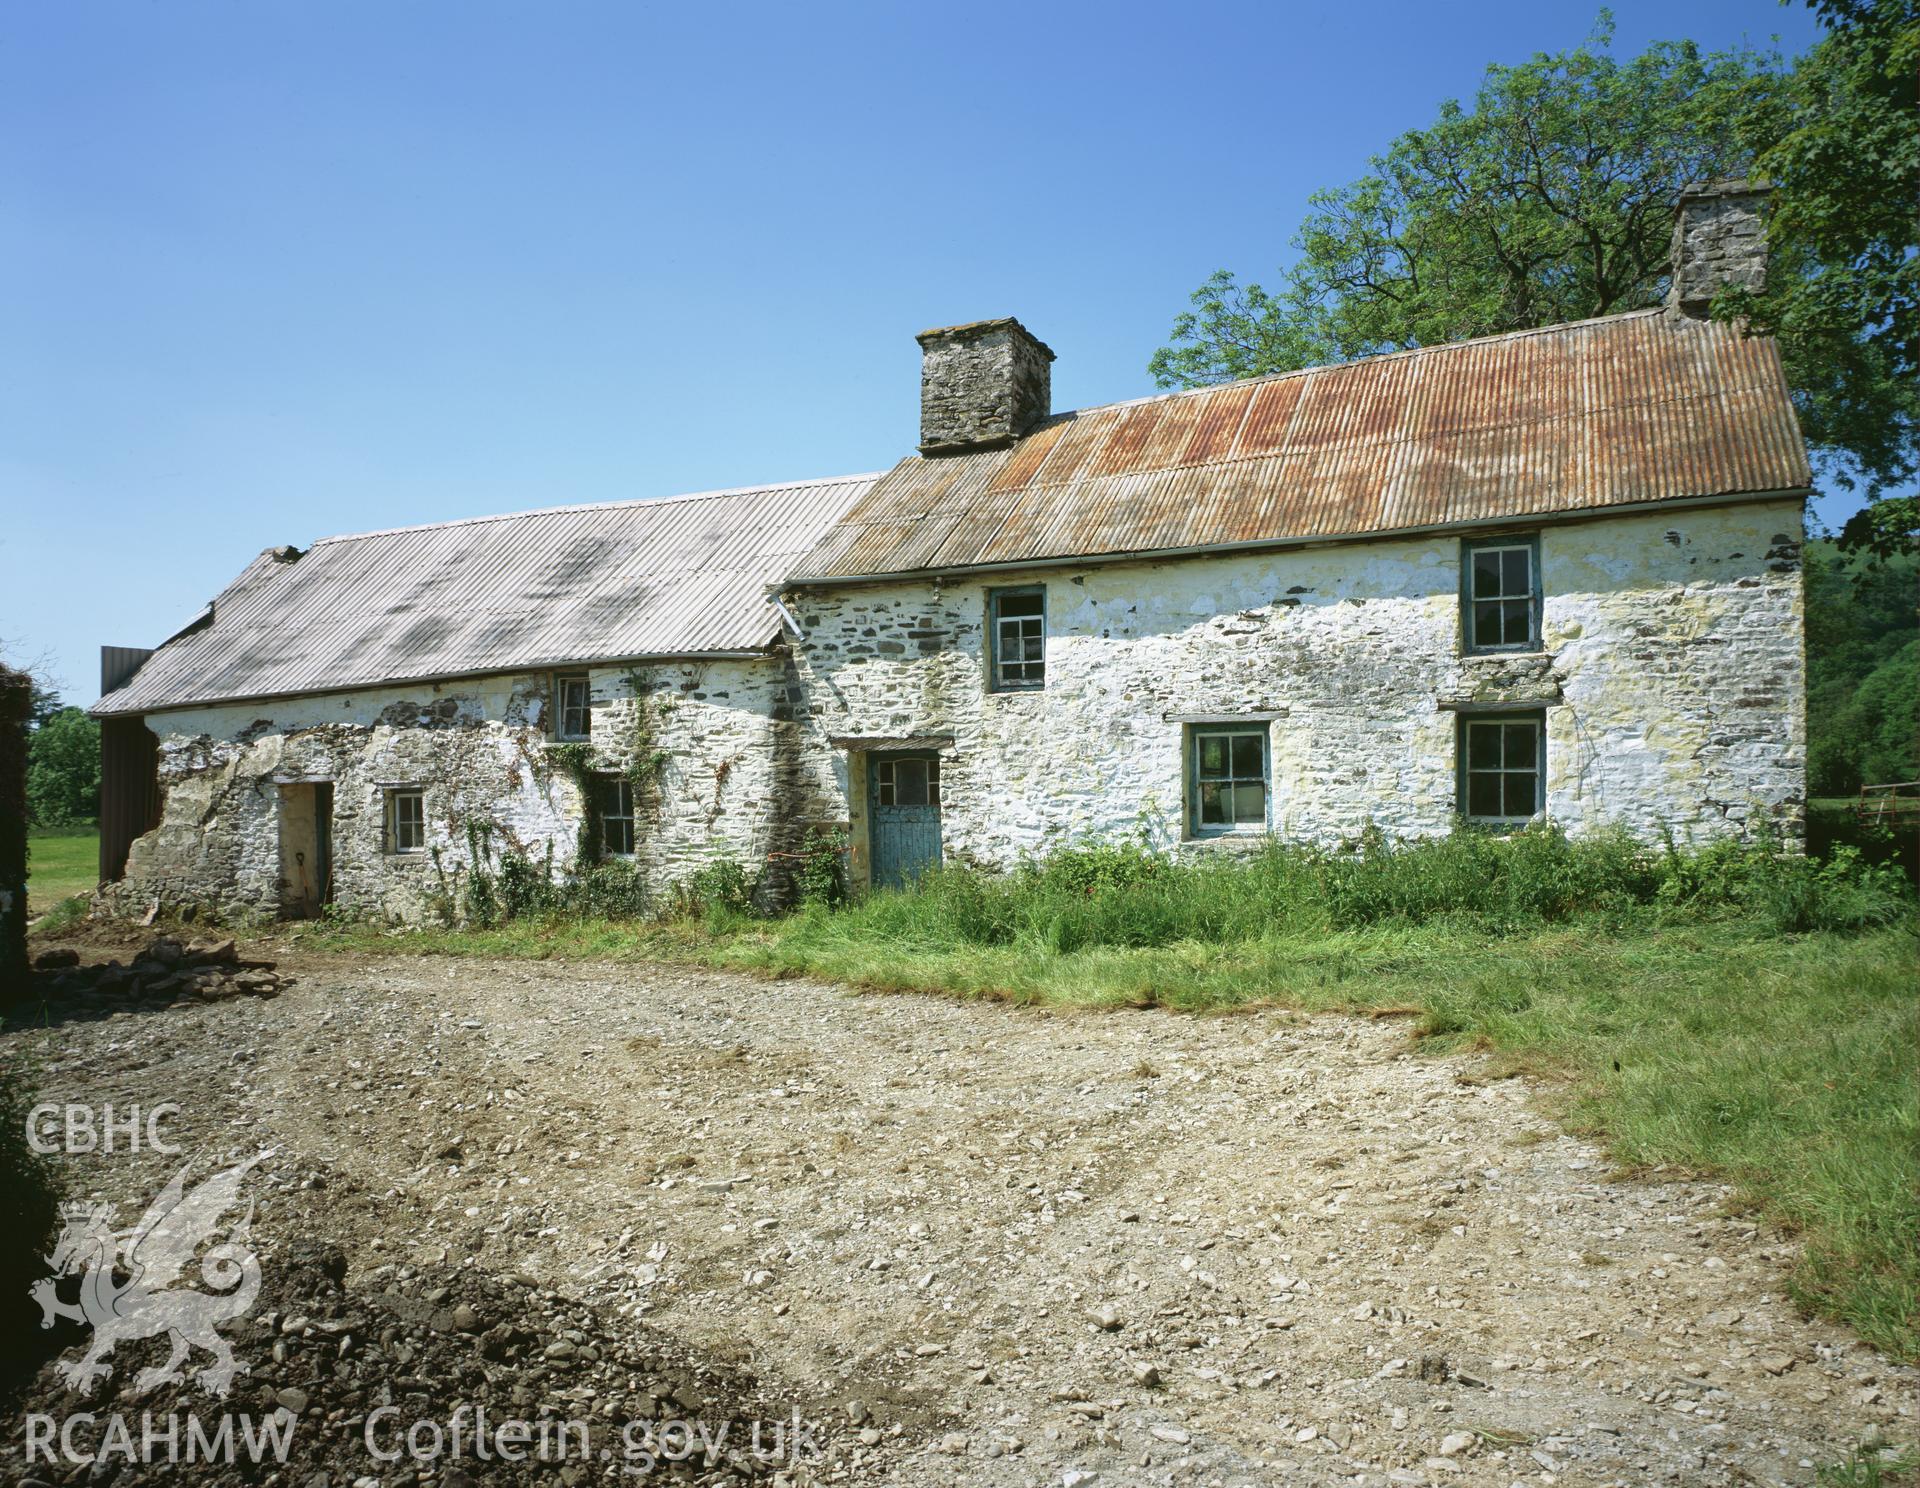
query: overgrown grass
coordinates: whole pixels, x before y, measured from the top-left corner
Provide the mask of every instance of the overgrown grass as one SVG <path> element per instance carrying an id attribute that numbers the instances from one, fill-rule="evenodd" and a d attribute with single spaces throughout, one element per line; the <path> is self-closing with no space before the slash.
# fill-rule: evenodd
<path id="1" fill-rule="evenodd" d="M 491 929 L 389 933 L 337 927 L 320 932 L 331 944 L 498 956 L 692 959 L 776 975 L 812 974 L 876 990 L 939 992 L 1056 1005 L 1224 1010 L 1264 1002 L 1314 1009 L 1417 1011 L 1419 1032 L 1436 1048 L 1479 1047 L 1507 1071 L 1545 1076 L 1571 1125 L 1606 1137 L 1623 1164 L 1671 1166 L 1731 1178 L 1746 1198 L 1806 1239 L 1794 1286 L 1804 1305 L 1850 1323 L 1869 1341 L 1901 1357 L 1920 1358 L 1920 1086 L 1912 1053 L 1920 1043 L 1912 896 L 1901 875 L 1843 852 L 1825 864 L 1749 847 L 1649 851 L 1620 836 L 1569 841 L 1548 830 L 1500 839 L 1471 834 L 1403 846 L 1372 839 L 1350 854 L 1275 847 L 1249 860 L 1177 862 L 1125 845 L 1066 852 L 1003 876 L 948 868 L 911 890 L 766 921 L 723 910 L 669 925 L 554 918 L 513 920 Z"/>
<path id="2" fill-rule="evenodd" d="M 29 866 L 28 893 L 30 917 L 45 913 L 58 902 L 76 895 L 91 894 L 98 882 L 98 832 L 90 830 L 76 833 L 33 833 L 29 835 Z"/>

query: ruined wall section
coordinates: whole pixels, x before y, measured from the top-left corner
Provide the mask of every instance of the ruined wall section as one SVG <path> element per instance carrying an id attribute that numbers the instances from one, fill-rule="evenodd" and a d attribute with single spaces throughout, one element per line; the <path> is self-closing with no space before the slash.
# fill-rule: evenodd
<path id="1" fill-rule="evenodd" d="M 1757 808 L 1797 833 L 1803 814 L 1805 734 L 1800 504 L 1778 501 L 1561 524 L 1541 531 L 1545 650 L 1528 656 L 1466 657 L 1460 654 L 1460 539 L 1447 536 L 1153 563 L 1036 569 L 955 581 L 886 584 L 798 594 L 789 601 L 807 638 L 795 655 L 805 706 L 801 767 L 809 791 L 849 816 L 849 754 L 832 740 L 952 736 L 943 764 L 942 832 L 948 857 L 998 864 L 1069 841 L 1144 834 L 1158 846 L 1179 846 L 1185 836 L 1184 755 L 1188 721 L 1268 715 L 1275 832 L 1320 843 L 1349 839 L 1371 821 L 1395 836 L 1446 831 L 1456 809 L 1456 706 L 1478 702 L 1547 710 L 1549 813 L 1575 831 L 1615 820 L 1649 837 L 1667 824 L 1685 838 L 1743 830 Z M 1047 588 L 1048 682 L 1043 692 L 990 693 L 985 689 L 987 589 L 1035 582 Z"/>
<path id="2" fill-rule="evenodd" d="M 574 859 L 585 802 L 571 772 L 549 756 L 549 674 L 537 673 L 171 711 L 147 719 L 157 737 L 164 804 L 160 826 L 133 842 L 124 881 L 109 891 L 123 913 L 157 902 L 169 910 L 193 908 L 227 919 L 270 918 L 283 898 L 280 844 L 283 784 L 332 784 L 332 897 L 344 912 L 409 923 L 456 913 L 474 839 L 566 868 Z M 637 862 L 656 896 L 715 857 L 732 856 L 754 873 L 774 833 L 766 817 L 774 795 L 769 747 L 774 701 L 786 694 L 779 660 L 590 669 L 595 766 L 624 773 L 636 750 L 637 691 L 646 695 L 647 747 L 659 755 L 647 804 L 636 807 Z M 395 787 L 419 787 L 426 798 L 427 852 L 388 853 L 384 794 Z"/>
<path id="3" fill-rule="evenodd" d="M 658 895 L 721 857 L 738 862 L 751 877 L 766 868 L 768 855 L 782 845 L 783 766 L 779 736 L 782 716 L 789 711 L 783 658 L 732 659 L 662 663 L 636 668 L 595 669 L 590 675 L 595 753 L 607 767 L 626 774 L 642 756 L 654 756 L 655 767 L 638 771 L 635 859 Z"/>

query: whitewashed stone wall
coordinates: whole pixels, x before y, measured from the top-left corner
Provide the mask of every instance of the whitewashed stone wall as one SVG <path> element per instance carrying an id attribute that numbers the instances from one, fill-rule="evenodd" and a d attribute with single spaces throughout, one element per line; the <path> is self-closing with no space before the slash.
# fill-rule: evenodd
<path id="1" fill-rule="evenodd" d="M 1535 655 L 1476 658 L 1459 654 L 1459 538 L 1416 538 L 1260 554 L 999 573 L 991 586 L 1043 583 L 1048 599 L 1047 686 L 1041 692 L 991 693 L 984 688 L 986 581 L 857 586 L 789 596 L 805 638 L 789 656 L 590 670 L 596 762 L 624 772 L 638 748 L 664 754 L 656 785 L 638 803 L 636 860 L 657 895 L 722 856 L 738 862 L 780 898 L 791 851 L 817 823 L 852 826 L 860 882 L 861 740 L 944 737 L 942 838 L 948 858 L 1001 865 L 1066 842 L 1142 835 L 1160 847 L 1185 847 L 1184 757 L 1187 720 L 1264 717 L 1272 751 L 1272 831 L 1289 838 L 1336 843 L 1374 823 L 1394 836 L 1447 831 L 1456 812 L 1456 708 L 1477 702 L 1546 710 L 1549 814 L 1575 832 L 1615 821 L 1646 837 L 1666 828 L 1692 840 L 1748 830 L 1756 813 L 1802 831 L 1805 739 L 1800 504 L 1779 501 L 1567 523 L 1541 530 L 1545 649 Z M 199 905 L 226 918 L 273 915 L 281 901 L 280 782 L 331 781 L 334 899 L 345 911 L 401 921 L 430 918 L 459 903 L 472 822 L 485 823 L 491 843 L 566 867 L 574 856 L 583 805 L 569 775 L 547 758 L 546 673 L 154 714 L 165 800 L 162 825 L 133 844 L 121 904 Z M 383 791 L 416 784 L 425 791 L 429 853 L 385 853 Z"/>
<path id="2" fill-rule="evenodd" d="M 332 783 L 333 900 L 348 912 L 405 922 L 435 917 L 460 901 L 460 884 L 471 857 L 468 823 L 484 823 L 487 841 L 563 867 L 573 862 L 584 805 L 570 775 L 547 759 L 548 674 L 543 673 L 172 711 L 147 718 L 160 743 L 163 822 L 134 843 L 117 897 L 123 906 L 201 907 L 226 919 L 271 917 L 281 903 L 280 783 L 328 781 Z M 776 732 L 785 727 L 786 679 L 779 658 L 590 669 L 595 762 L 623 772 L 635 753 L 635 715 L 644 706 L 652 749 L 664 753 L 656 787 L 637 807 L 635 860 L 658 895 L 717 857 L 731 856 L 756 873 L 777 841 L 783 812 Z M 396 855 L 385 851 L 384 791 L 399 785 L 424 789 L 428 852 Z M 636 680 L 648 701 L 635 701 Z"/>
<path id="3" fill-rule="evenodd" d="M 1394 836 L 1446 831 L 1456 811 L 1456 711 L 1466 701 L 1546 708 L 1549 815 L 1576 831 L 1615 821 L 1649 837 L 1665 826 L 1691 839 L 1742 830 L 1757 809 L 1798 833 L 1803 813 L 1805 733 L 1800 503 L 1778 501 L 1574 522 L 1541 530 L 1545 650 L 1527 657 L 1472 658 L 1460 655 L 1459 538 L 1431 537 L 1249 555 L 996 573 L 990 586 L 1044 583 L 1048 602 L 1047 685 L 1043 692 L 989 693 L 984 686 L 986 581 L 918 582 L 797 593 L 788 600 L 806 637 L 795 658 L 805 711 L 801 798 L 834 803 L 859 833 L 858 764 L 832 738 L 953 737 L 943 759 L 942 831 L 948 857 L 995 864 L 1070 841 L 1140 834 L 1171 848 L 1185 838 L 1183 716 L 1270 715 L 1274 831 L 1323 843 L 1352 838 L 1370 821 Z"/>

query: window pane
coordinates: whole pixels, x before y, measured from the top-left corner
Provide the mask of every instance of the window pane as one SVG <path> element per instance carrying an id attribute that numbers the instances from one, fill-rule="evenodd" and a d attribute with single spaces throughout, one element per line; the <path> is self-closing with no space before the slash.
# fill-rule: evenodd
<path id="1" fill-rule="evenodd" d="M 1469 723 L 1467 727 L 1468 747 L 1468 769 L 1481 770 L 1498 768 L 1501 762 L 1499 725 L 1480 723 Z"/>
<path id="2" fill-rule="evenodd" d="M 1500 558 L 1497 552 L 1475 551 L 1472 561 L 1472 597 L 1490 597 L 1500 593 Z"/>
<path id="3" fill-rule="evenodd" d="M 1483 602 L 1475 603 L 1473 610 L 1473 633 L 1470 643 L 1476 646 L 1502 645 L 1501 605 L 1497 602 Z"/>
<path id="4" fill-rule="evenodd" d="M 584 737 L 590 730 L 590 717 L 587 679 L 579 677 L 564 677 L 558 680 L 558 716 L 555 722 L 557 732 L 566 737 Z"/>
<path id="5" fill-rule="evenodd" d="M 1041 593 L 1005 593 L 997 596 L 998 613 L 1003 616 L 1038 616 L 1043 613 L 1044 597 Z"/>
<path id="6" fill-rule="evenodd" d="M 1203 777 L 1224 777 L 1227 773 L 1227 740 L 1222 735 L 1200 735 L 1199 744 L 1200 753 L 1199 770 Z"/>
<path id="7" fill-rule="evenodd" d="M 1497 774 L 1470 774 L 1468 778 L 1468 815 L 1472 817 L 1498 817 L 1501 813 L 1501 776 Z"/>
<path id="8" fill-rule="evenodd" d="M 1508 596 L 1522 596 L 1530 594 L 1532 587 L 1529 574 L 1530 554 L 1527 549 L 1511 549 L 1501 553 L 1502 571 L 1502 593 Z"/>
<path id="9" fill-rule="evenodd" d="M 1501 607 L 1504 613 L 1504 642 L 1509 645 L 1524 645 L 1531 641 L 1531 623 L 1532 601 L 1525 599 L 1504 601 Z"/>
<path id="10" fill-rule="evenodd" d="M 901 760 L 895 764 L 895 804 L 903 806 L 922 806 L 927 804 L 927 773 L 925 760 Z"/>
<path id="11" fill-rule="evenodd" d="M 1199 790 L 1199 820 L 1204 825 L 1227 825 L 1226 803 L 1223 797 L 1223 787 L 1217 783 L 1201 783 Z"/>
<path id="12" fill-rule="evenodd" d="M 1239 735 L 1232 738 L 1232 774 L 1239 779 L 1260 779 L 1264 778 L 1262 742 L 1257 735 Z"/>
<path id="13" fill-rule="evenodd" d="M 1026 660 L 1036 664 L 1042 662 L 1044 654 L 1044 639 L 1037 626 L 1031 628 L 1024 637 L 1023 654 Z"/>
<path id="14" fill-rule="evenodd" d="M 1504 740 L 1504 766 L 1509 769 L 1533 769 L 1535 762 L 1536 728 L 1532 723 L 1503 724 Z"/>
<path id="15" fill-rule="evenodd" d="M 894 805 L 894 787 L 895 783 L 894 766 L 893 761 L 881 761 L 876 765 L 879 805 Z"/>
<path id="16" fill-rule="evenodd" d="M 1509 773 L 1504 776 L 1504 815 L 1511 817 L 1527 817 L 1534 813 L 1536 806 L 1536 775 L 1529 773 Z"/>
<path id="17" fill-rule="evenodd" d="M 1234 787 L 1234 819 L 1236 823 L 1264 824 L 1265 819 L 1265 785 L 1256 783 L 1241 783 Z"/>

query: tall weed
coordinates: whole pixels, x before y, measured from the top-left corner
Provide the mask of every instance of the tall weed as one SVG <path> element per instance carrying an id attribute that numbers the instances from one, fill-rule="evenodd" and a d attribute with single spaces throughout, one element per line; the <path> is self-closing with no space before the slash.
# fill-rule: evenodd
<path id="1" fill-rule="evenodd" d="M 1615 829 L 1572 838 L 1554 824 L 1542 824 L 1502 837 L 1464 827 L 1445 836 L 1396 842 L 1371 828 L 1346 851 L 1274 842 L 1245 857 L 1167 855 L 1134 843 L 1084 845 L 1026 861 L 1009 874 L 952 864 L 928 873 L 912 888 L 873 895 L 840 911 L 846 930 L 934 948 L 1015 945 L 1053 956 L 1095 948 L 1134 949 L 1258 942 L 1266 938 L 1448 921 L 1483 933 L 1504 934 L 1595 918 L 1610 922 L 1681 923 L 1733 914 L 1755 918 L 1779 933 L 1867 929 L 1899 923 L 1913 913 L 1913 895 L 1896 869 L 1874 866 L 1846 848 L 1824 863 L 1782 851 L 1772 842 L 1650 847 Z"/>

